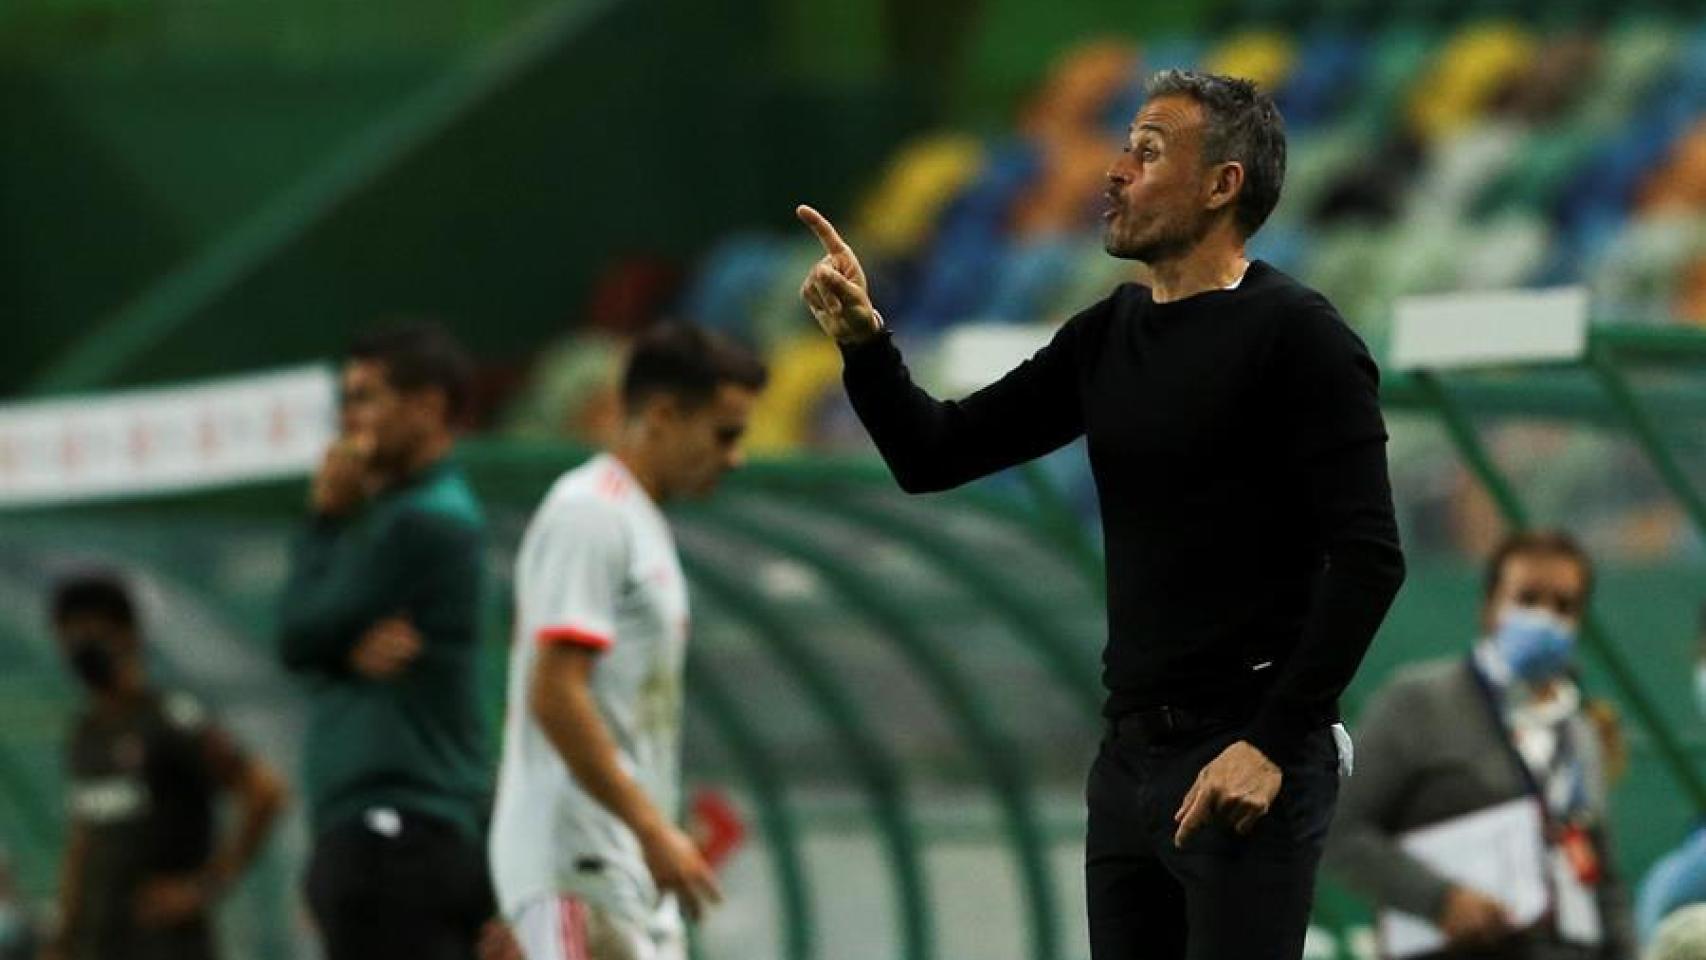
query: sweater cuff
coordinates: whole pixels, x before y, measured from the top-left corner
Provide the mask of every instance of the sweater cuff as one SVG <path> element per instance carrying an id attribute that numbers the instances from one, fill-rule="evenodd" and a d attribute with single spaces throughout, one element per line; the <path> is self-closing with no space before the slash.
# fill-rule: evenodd
<path id="1" fill-rule="evenodd" d="M 900 361 L 900 353 L 889 330 L 883 329 L 861 343 L 855 344 L 838 343 L 845 367 L 848 371 L 854 371 L 891 365 Z"/>
<path id="2" fill-rule="evenodd" d="M 1283 710 L 1268 707 L 1263 709 L 1245 729 L 1243 739 L 1260 751 L 1274 764 L 1283 767 L 1296 760 L 1301 754 L 1305 739 L 1315 727 L 1323 725 L 1312 718 L 1305 718 Z"/>

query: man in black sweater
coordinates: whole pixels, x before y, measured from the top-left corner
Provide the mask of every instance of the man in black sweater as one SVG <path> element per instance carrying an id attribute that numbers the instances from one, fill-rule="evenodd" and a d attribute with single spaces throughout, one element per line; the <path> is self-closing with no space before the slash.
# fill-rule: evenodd
<path id="1" fill-rule="evenodd" d="M 1278 201 L 1285 165 L 1284 126 L 1271 99 L 1245 80 L 1167 70 L 1153 78 L 1124 150 L 1107 173 L 1105 249 L 1148 266 L 1149 286 L 1127 284 L 1066 322 L 1047 346 L 994 384 L 958 402 L 939 402 L 914 385 L 872 301 L 859 260 L 826 219 L 807 206 L 797 211 L 827 249 L 801 288 L 819 325 L 841 345 L 852 404 L 902 488 L 915 493 L 946 489 L 1039 456 L 1086 435 L 1106 536 L 1109 641 L 1104 652 L 1107 735 L 1090 776 L 1087 884 L 1091 947 L 1095 959 L 1294 960 L 1301 955 L 1318 864 L 1338 788 L 1337 698 L 1353 676 L 1404 577 L 1386 465 L 1377 369 L 1366 349 L 1325 299 L 1267 264 L 1245 259 L 1245 244 Z"/>

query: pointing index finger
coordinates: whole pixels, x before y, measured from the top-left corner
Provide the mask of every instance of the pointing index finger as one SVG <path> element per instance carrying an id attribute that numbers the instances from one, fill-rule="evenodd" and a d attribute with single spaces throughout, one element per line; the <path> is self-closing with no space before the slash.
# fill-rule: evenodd
<path id="1" fill-rule="evenodd" d="M 1181 848 L 1198 829 L 1206 823 L 1213 811 L 1215 799 L 1212 788 L 1206 789 L 1193 789 L 1190 806 L 1183 812 L 1174 840 L 1176 848 Z"/>
<path id="2" fill-rule="evenodd" d="M 810 228 L 827 252 L 832 255 L 849 250 L 848 246 L 831 223 L 820 213 L 808 205 L 801 204 L 796 209 L 796 216 Z"/>

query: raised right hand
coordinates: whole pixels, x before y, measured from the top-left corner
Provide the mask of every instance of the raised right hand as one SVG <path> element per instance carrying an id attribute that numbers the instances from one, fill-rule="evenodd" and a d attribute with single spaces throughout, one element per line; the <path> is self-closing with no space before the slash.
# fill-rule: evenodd
<path id="1" fill-rule="evenodd" d="M 336 517 L 349 513 L 367 496 L 372 450 L 371 443 L 362 439 L 343 437 L 333 442 L 328 448 L 311 484 L 311 508 L 321 516 Z"/>
<path id="2" fill-rule="evenodd" d="M 1492 946 L 1510 935 L 1513 931 L 1508 915 L 1499 902 L 1476 891 L 1461 886 L 1453 886 L 1448 890 L 1437 923 L 1453 947 Z"/>
<path id="3" fill-rule="evenodd" d="M 825 250 L 825 256 L 812 267 L 801 287 L 801 295 L 821 329 L 839 343 L 854 344 L 868 340 L 881 330 L 881 324 L 869 296 L 867 278 L 855 253 L 826 218 L 810 206 L 801 205 L 796 208 L 797 217 L 810 228 Z"/>
<path id="4" fill-rule="evenodd" d="M 640 838 L 646 864 L 659 891 L 676 895 L 689 919 L 697 920 L 708 906 L 721 902 L 722 895 L 713 870 L 704 859 L 697 845 L 687 834 L 671 825 L 664 825 Z"/>

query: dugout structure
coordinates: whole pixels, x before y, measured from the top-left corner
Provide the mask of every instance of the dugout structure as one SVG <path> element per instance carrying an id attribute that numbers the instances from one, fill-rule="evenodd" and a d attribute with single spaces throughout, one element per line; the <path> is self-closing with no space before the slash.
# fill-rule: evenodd
<path id="1" fill-rule="evenodd" d="M 730 866 L 735 905 L 695 946 L 701 957 L 764 956 L 801 960 L 857 955 L 926 960 L 972 956 L 1059 960 L 1086 955 L 1081 911 L 1082 778 L 1098 737 L 1102 588 L 1095 540 L 1042 469 L 1022 470 L 965 490 L 920 499 L 900 495 L 880 465 L 863 459 L 762 462 L 733 477 L 716 499 L 673 512 L 696 609 L 688 672 L 687 770 L 691 782 L 727 791 L 747 817 L 752 841 Z M 40 621 L 43 590 L 61 564 L 95 560 L 135 570 L 144 585 L 157 676 L 203 695 L 244 741 L 293 775 L 301 702 L 271 654 L 271 609 L 304 490 L 293 481 L 158 498 L 0 512 L 0 830 L 27 892 L 50 894 L 63 830 L 60 737 L 74 693 Z M 1706 335 L 1695 331 L 1597 327 L 1584 362 L 1467 373 L 1389 374 L 1384 395 L 1395 433 L 1433 430 L 1450 442 L 1510 526 L 1568 521 L 1528 502 L 1532 465 L 1505 461 L 1487 437 L 1513 418 L 1603 432 L 1640 457 L 1697 532 L 1706 538 L 1703 497 Z M 1705 805 L 1698 772 L 1702 744 L 1687 735 L 1685 663 L 1658 656 L 1652 610 L 1691 611 L 1699 602 L 1699 556 L 1664 569 L 1610 569 L 1587 635 L 1589 687 L 1621 704 L 1630 732 L 1634 770 L 1616 797 L 1626 872 L 1636 876 Z M 551 480 L 586 454 L 561 447 L 476 441 L 462 451 L 494 526 L 484 683 L 495 707 L 502 690 L 509 560 L 529 512 Z M 1473 565 L 1417 555 L 1411 581 L 1346 705 L 1350 714 L 1393 664 L 1462 648 L 1461 611 L 1475 601 Z M 308 841 L 294 820 L 227 911 L 226 934 L 241 956 L 288 958 L 303 933 L 294 895 Z M 1329 886 L 1321 899 L 1313 956 L 1351 955 L 1366 911 L 1351 894 Z"/>

